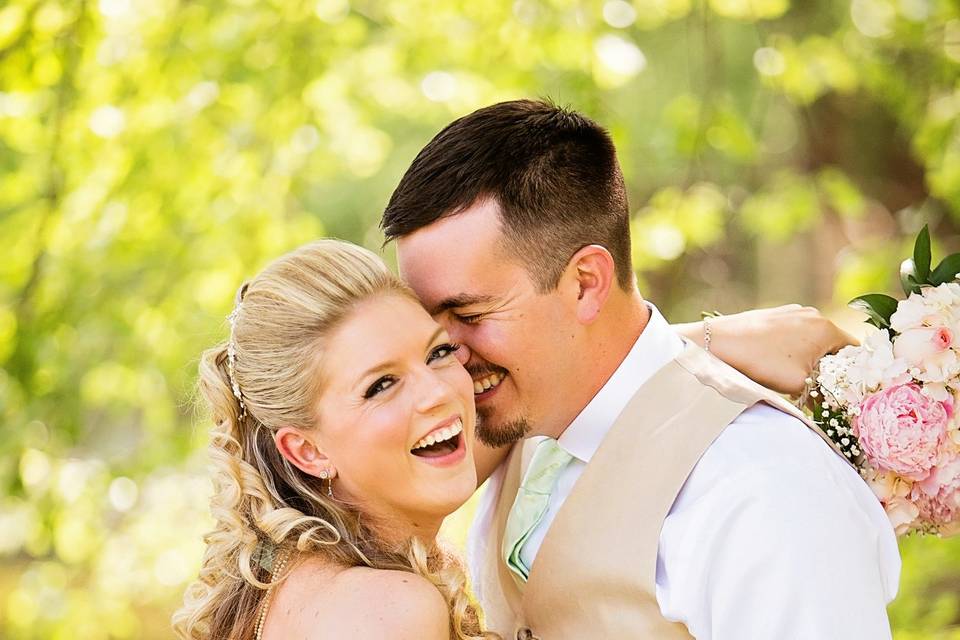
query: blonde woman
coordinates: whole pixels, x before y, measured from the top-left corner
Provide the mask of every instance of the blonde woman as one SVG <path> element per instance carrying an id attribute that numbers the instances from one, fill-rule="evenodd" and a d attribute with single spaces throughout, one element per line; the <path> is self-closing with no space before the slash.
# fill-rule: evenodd
<path id="1" fill-rule="evenodd" d="M 229 341 L 204 353 L 200 367 L 200 388 L 215 421 L 210 449 L 214 467 L 212 513 L 216 520 L 198 580 L 186 591 L 185 604 L 174 617 L 174 627 L 181 638 L 375 638 L 460 639 L 481 637 L 477 613 L 467 599 L 462 565 L 433 542 L 442 519 L 465 502 L 478 486 L 471 441 L 475 422 L 472 380 L 454 356 L 455 346 L 376 256 L 351 244 L 329 240 L 313 243 L 275 261 L 239 292 Z"/>
<path id="2" fill-rule="evenodd" d="M 456 357 L 457 347 L 374 253 L 344 242 L 323 239 L 277 259 L 238 292 L 228 341 L 202 354 L 199 386 L 214 421 L 210 446 L 214 487 L 211 510 L 215 520 L 198 580 L 187 589 L 184 605 L 173 617 L 178 637 L 196 640 L 371 638 L 437 640 L 483 638 L 479 614 L 468 597 L 464 570 L 459 560 L 436 544 L 440 522 L 468 499 L 487 472 L 505 454 L 475 446 L 474 384 Z"/>

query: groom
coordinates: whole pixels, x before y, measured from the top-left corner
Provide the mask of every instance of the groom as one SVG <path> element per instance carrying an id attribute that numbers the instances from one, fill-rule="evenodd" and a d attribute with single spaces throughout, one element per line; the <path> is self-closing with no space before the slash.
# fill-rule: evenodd
<path id="1" fill-rule="evenodd" d="M 475 382 L 479 439 L 493 447 L 515 445 L 492 477 L 473 527 L 469 562 L 488 627 L 505 638 L 581 639 L 585 638 L 874 640 L 891 637 L 884 605 L 895 596 L 900 567 L 895 538 L 881 506 L 851 466 L 789 404 L 675 335 L 654 305 L 642 299 L 632 272 L 627 198 L 610 135 L 587 117 L 542 102 L 512 101 L 481 109 L 450 124 L 421 151 L 396 188 L 381 222 L 388 239 L 396 239 L 400 272 L 435 318 L 447 328 Z"/>

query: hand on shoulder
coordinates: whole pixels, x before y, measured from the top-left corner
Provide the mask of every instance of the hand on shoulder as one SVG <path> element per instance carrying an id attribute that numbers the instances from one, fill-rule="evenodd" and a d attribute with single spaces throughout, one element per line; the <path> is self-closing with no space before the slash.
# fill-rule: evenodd
<path id="1" fill-rule="evenodd" d="M 444 598 L 435 586 L 423 577 L 409 572 L 355 567 L 345 569 L 325 579 L 307 566 L 294 571 L 271 608 L 274 619 L 269 622 L 265 640 L 289 637 L 294 634 L 307 640 L 390 638 L 397 640 L 450 640 L 450 626 L 448 609 Z"/>

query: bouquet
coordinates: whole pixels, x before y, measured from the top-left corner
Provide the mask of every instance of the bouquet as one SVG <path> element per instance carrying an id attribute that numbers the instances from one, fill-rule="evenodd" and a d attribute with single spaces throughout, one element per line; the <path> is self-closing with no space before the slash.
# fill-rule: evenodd
<path id="1" fill-rule="evenodd" d="M 906 299 L 900 300 L 881 294 L 868 294 L 854 299 L 850 305 L 868 314 L 868 322 L 876 328 L 857 346 L 849 346 L 821 359 L 810 392 L 814 420 L 860 472 L 881 501 L 898 535 L 917 532 L 951 535 L 960 532 L 960 283 L 956 282 L 960 266 L 960 254 L 952 254 L 931 270 L 930 234 L 925 226 L 915 242 L 913 258 L 902 262 L 900 275 Z"/>

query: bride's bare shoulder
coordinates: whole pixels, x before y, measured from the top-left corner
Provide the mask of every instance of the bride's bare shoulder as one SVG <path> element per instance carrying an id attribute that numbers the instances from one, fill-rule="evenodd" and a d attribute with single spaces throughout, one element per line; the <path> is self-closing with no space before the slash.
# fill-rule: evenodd
<path id="1" fill-rule="evenodd" d="M 449 614 L 444 598 L 434 585 L 421 576 L 407 572 L 356 567 L 334 569 L 321 560 L 308 560 L 295 568 L 278 591 L 271 605 L 263 636 L 265 640 L 294 637 L 316 640 L 387 637 L 403 640 L 449 640 Z"/>

